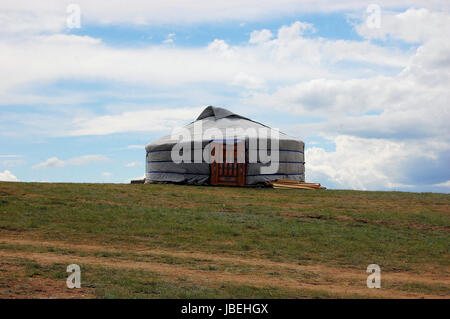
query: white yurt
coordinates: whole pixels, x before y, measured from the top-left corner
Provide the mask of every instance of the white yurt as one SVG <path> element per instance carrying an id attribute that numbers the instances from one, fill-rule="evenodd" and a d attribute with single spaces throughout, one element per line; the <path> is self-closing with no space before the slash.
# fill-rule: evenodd
<path id="1" fill-rule="evenodd" d="M 206 185 L 234 185 L 238 186 L 255 185 L 278 179 L 289 179 L 303 182 L 305 178 L 304 146 L 303 142 L 264 125 L 220 107 L 207 106 L 197 119 L 180 130 L 150 143 L 146 147 L 146 183 L 162 183 L 167 182 Z"/>

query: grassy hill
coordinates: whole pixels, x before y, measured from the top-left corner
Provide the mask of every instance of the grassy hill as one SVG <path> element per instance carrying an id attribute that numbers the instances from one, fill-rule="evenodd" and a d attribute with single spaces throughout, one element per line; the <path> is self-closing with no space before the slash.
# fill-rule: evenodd
<path id="1" fill-rule="evenodd" d="M 153 298 L 221 298 L 240 297 L 244 298 L 377 297 L 450 297 L 449 261 L 450 223 L 450 194 L 423 194 L 398 192 L 314 191 L 159 185 L 9 183 L 0 182 L 0 298 L 22 297 Z M 81 266 L 82 289 L 66 289 L 66 266 L 75 263 Z M 367 289 L 366 284 L 366 266 L 376 263 L 381 267 L 381 289 Z"/>

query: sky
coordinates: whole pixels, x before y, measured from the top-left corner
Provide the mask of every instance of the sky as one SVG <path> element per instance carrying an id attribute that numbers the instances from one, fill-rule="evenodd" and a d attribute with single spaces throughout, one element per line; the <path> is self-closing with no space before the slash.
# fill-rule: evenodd
<path id="1" fill-rule="evenodd" d="M 268 125 L 305 142 L 306 179 L 333 189 L 347 189 L 450 193 L 450 3 L 446 1 L 337 1 L 327 0 L 167 1 L 110 0 L 84 1 L 44 0 L 40 1 L 6 0 L 0 2 L 0 181 L 128 183 L 131 179 L 142 178 L 145 172 L 145 145 L 178 127 L 191 123 L 207 105 L 219 106 Z"/>

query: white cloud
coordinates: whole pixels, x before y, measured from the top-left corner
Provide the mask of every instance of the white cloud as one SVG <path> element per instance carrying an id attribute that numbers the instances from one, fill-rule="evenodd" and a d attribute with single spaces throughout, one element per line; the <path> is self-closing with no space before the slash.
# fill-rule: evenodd
<path id="1" fill-rule="evenodd" d="M 390 78 L 386 77 L 378 77 L 369 79 L 337 80 L 319 79 L 279 89 L 274 94 L 255 94 L 247 101 L 252 105 L 264 106 L 269 109 L 277 105 L 279 110 L 304 116 L 314 116 L 324 119 L 323 122 L 298 125 L 291 128 L 299 134 L 309 135 L 321 133 L 332 134 L 344 134 L 365 137 L 376 137 L 400 139 L 438 137 L 444 139 L 450 135 L 450 129 L 448 125 L 450 118 L 450 112 L 447 107 L 447 102 L 450 98 L 450 93 L 444 83 L 431 88 L 419 81 L 403 77 Z M 368 111 L 375 114 L 366 114 Z"/>
<path id="2" fill-rule="evenodd" d="M 350 79 L 326 77 L 300 81 L 292 85 L 280 86 L 273 92 L 254 92 L 246 101 L 248 106 L 264 106 L 269 110 L 277 110 L 307 117 L 314 117 L 320 121 L 291 126 L 287 131 L 300 137 L 317 136 L 327 137 L 335 143 L 336 151 L 331 152 L 319 147 L 307 149 L 306 158 L 307 176 L 309 180 L 325 181 L 338 188 L 369 189 L 380 189 L 445 190 L 450 174 L 448 159 L 450 155 L 450 110 L 447 105 L 450 98 L 448 87 L 450 80 L 450 46 L 447 41 L 442 41 L 442 35 L 448 35 L 447 24 L 448 14 L 429 15 L 428 11 L 409 10 L 404 14 L 400 14 L 394 19 L 411 19 L 407 24 L 411 29 L 393 26 L 384 33 L 398 39 L 422 42 L 415 52 L 411 50 L 411 56 L 404 56 L 402 70 L 395 75 L 355 77 Z M 386 50 L 368 42 L 330 41 L 323 43 L 318 40 L 316 49 L 309 47 L 310 52 L 317 50 L 321 62 L 334 51 L 336 60 L 349 60 L 356 61 L 362 57 L 367 62 L 386 57 L 386 65 L 401 66 L 400 58 L 390 58 L 378 50 Z M 426 25 L 426 19 L 411 27 L 409 23 L 414 20 L 410 16 L 416 14 L 429 16 L 431 25 Z M 288 47 L 306 39 L 295 36 L 295 32 L 286 31 L 286 37 L 296 39 L 288 41 Z M 431 20 L 440 18 L 441 22 L 439 31 L 439 23 Z M 287 56 L 290 52 L 285 48 L 283 52 Z M 416 31 L 423 24 L 423 30 Z"/>
<path id="3" fill-rule="evenodd" d="M 445 83 L 450 81 L 450 43 L 447 41 L 443 41 L 437 37 L 434 39 L 430 39 L 418 48 L 407 67 L 403 70 L 402 75 L 406 78 L 419 82 L 427 88 L 431 90 L 437 87 L 438 88 L 445 87 Z"/>
<path id="4" fill-rule="evenodd" d="M 65 164 L 65 162 L 61 160 L 60 160 L 56 157 L 52 157 L 43 162 L 33 166 L 33 168 L 37 169 L 42 168 L 49 168 L 47 167 L 56 168 L 63 167 Z"/>
<path id="5" fill-rule="evenodd" d="M 435 184 L 432 186 L 441 187 L 445 187 L 450 189 L 450 180 L 445 181 L 447 182 L 437 183 L 439 184 Z"/>
<path id="6" fill-rule="evenodd" d="M 264 82 L 263 80 L 253 76 L 240 72 L 235 77 L 231 83 L 234 85 L 236 85 L 251 89 L 254 89 L 262 87 Z"/>
<path id="7" fill-rule="evenodd" d="M 139 162 L 132 162 L 128 163 L 124 166 L 129 167 L 134 167 L 141 166 L 141 163 Z"/>
<path id="8" fill-rule="evenodd" d="M 33 166 L 34 169 L 47 168 L 58 168 L 66 166 L 71 165 L 79 166 L 86 165 L 92 162 L 100 162 L 109 161 L 108 157 L 101 155 L 86 155 L 84 156 L 76 157 L 65 160 L 61 160 L 56 157 L 52 157 L 41 163 L 37 164 Z"/>
<path id="9" fill-rule="evenodd" d="M 292 24 L 293 25 L 288 26 L 284 26 L 279 29 L 278 32 L 278 39 L 281 41 L 288 41 L 295 40 L 299 38 L 305 33 L 309 31 L 311 32 L 315 32 L 316 31 L 314 27 L 311 23 L 297 21 Z"/>
<path id="10" fill-rule="evenodd" d="M 385 66 L 399 68 L 405 67 L 408 63 L 413 53 L 407 52 L 403 52 L 400 50 L 395 48 L 382 46 L 373 44 L 367 41 L 332 40 L 329 40 L 320 42 L 321 46 L 321 51 L 325 58 L 325 61 L 329 61 L 332 63 L 344 61 L 347 62 L 354 62 L 367 63 L 370 69 L 372 63 L 375 66 Z M 345 71 L 352 72 L 349 68 Z M 314 39 L 309 41 L 314 42 Z"/>
<path id="11" fill-rule="evenodd" d="M 23 155 L 7 154 L 0 154 L 0 158 L 18 158 L 23 157 Z"/>
<path id="12" fill-rule="evenodd" d="M 12 91 L 13 92 L 5 92 L 5 94 L 1 96 L 0 105 L 34 105 L 38 104 L 43 106 L 52 105 L 58 105 L 56 106 L 67 105 L 80 104 L 85 103 L 91 99 L 96 95 L 91 92 L 84 92 L 80 93 L 76 92 L 67 92 L 62 96 L 51 96 L 42 92 L 38 93 L 28 92 L 25 95 L 22 91 L 20 93 Z M 98 92 L 99 95 L 105 92 Z"/>
<path id="13" fill-rule="evenodd" d="M 450 151 L 450 143 L 445 146 L 413 142 L 396 142 L 384 139 L 372 139 L 342 135 L 332 138 L 336 145 L 336 150 L 328 152 L 321 148 L 316 147 L 308 148 L 305 155 L 307 170 L 307 180 L 318 181 L 324 184 L 328 182 L 335 188 L 346 188 L 368 190 L 400 188 L 410 188 L 420 185 L 428 185 L 442 181 L 443 183 L 448 178 L 449 170 L 446 166 L 446 162 L 441 159 Z"/>
<path id="14" fill-rule="evenodd" d="M 336 114 L 352 114 L 366 112 L 370 110 L 383 110 L 387 107 L 391 106 L 389 99 L 395 96 L 399 99 L 409 94 L 412 84 L 407 82 L 400 82 L 388 77 L 376 77 L 367 79 L 336 80 L 330 79 L 316 79 L 299 83 L 291 86 L 281 87 L 272 94 L 262 93 L 255 93 L 251 99 L 254 104 L 267 105 L 279 105 L 280 110 L 291 112 L 303 115 L 314 115 L 323 116 L 331 113 Z M 391 93 L 395 90 L 395 94 Z"/>
<path id="15" fill-rule="evenodd" d="M 107 161 L 110 159 L 108 157 L 101 155 L 86 155 L 84 156 L 76 157 L 66 160 L 65 163 L 67 165 L 86 165 L 92 162 L 102 162 Z"/>
<path id="16" fill-rule="evenodd" d="M 210 43 L 208 44 L 207 49 L 206 47 L 207 51 L 208 52 L 214 56 L 230 61 L 231 59 L 236 57 L 236 50 L 230 47 L 227 43 L 227 42 L 221 39 L 215 39 Z"/>
<path id="17" fill-rule="evenodd" d="M 446 12 L 433 12 L 425 8 L 417 9 L 412 8 L 400 13 L 393 13 L 382 10 L 382 14 L 380 24 L 380 28 L 369 28 L 364 21 L 356 27 L 357 32 L 364 37 L 376 39 L 385 39 L 389 36 L 393 38 L 409 42 L 425 42 L 431 39 L 438 37 L 445 41 L 450 33 L 450 15 Z"/>
<path id="18" fill-rule="evenodd" d="M 264 29 L 262 30 L 256 30 L 252 32 L 251 31 L 249 43 L 261 43 L 269 41 L 273 36 L 272 32 L 270 30 Z"/>
<path id="19" fill-rule="evenodd" d="M 324 183 L 320 178 L 321 174 L 336 184 L 340 187 L 366 190 L 371 187 L 375 188 L 385 187 L 389 183 L 389 179 L 381 169 L 385 165 L 385 161 L 393 156 L 393 151 L 399 151 L 398 145 L 393 145 L 385 146 L 381 141 L 369 141 L 347 136 L 340 136 L 335 138 L 336 148 L 336 152 L 326 152 L 323 148 L 314 147 L 307 150 L 305 156 L 307 163 L 307 179 Z M 395 148 L 395 150 L 390 149 Z"/>
<path id="20" fill-rule="evenodd" d="M 12 7 L 13 8 L 4 9 L 5 4 L 3 1 L 0 5 L 0 34 L 5 33 L 13 34 L 30 33 L 34 34 L 42 32 L 58 32 L 64 29 L 65 23 L 65 18 L 64 11 L 40 10 L 36 7 L 35 10 L 28 10 L 24 8 Z"/>
<path id="21" fill-rule="evenodd" d="M 9 170 L 4 170 L 6 171 L 0 172 L 0 181 L 19 181 L 17 177 L 10 172 Z"/>
<path id="22" fill-rule="evenodd" d="M 252 21 L 281 16 L 291 16 L 308 12 L 359 11 L 364 11 L 368 4 L 367 2 L 350 0 L 345 1 L 325 0 L 248 0 L 244 1 L 236 0 L 223 1 L 219 0 L 200 0 L 193 2 L 187 2 L 183 0 L 154 0 L 150 1 L 128 0 L 126 6 L 119 0 L 77 0 L 76 3 L 80 5 L 82 25 L 93 24 L 124 24 L 147 25 L 178 24 L 226 21 Z M 1 29 L 36 32 L 36 30 L 49 31 L 65 28 L 65 22 L 67 17 L 66 8 L 70 2 L 58 0 L 44 0 L 38 1 L 17 0 L 0 2 L 0 10 L 5 16 L 1 25 Z M 440 9 L 446 9 L 442 1 L 404 0 L 385 0 L 381 3 L 383 10 L 395 8 L 416 7 L 426 7 Z"/>
<path id="23" fill-rule="evenodd" d="M 103 171 L 102 176 L 107 177 L 112 176 L 112 173 L 110 172 L 104 172 Z"/>
<path id="24" fill-rule="evenodd" d="M 302 22 L 296 22 L 291 25 L 281 27 L 278 32 L 278 37 L 266 42 L 231 46 L 221 39 L 216 39 L 207 46 L 198 48 L 178 48 L 174 46 L 152 46 L 129 49 L 111 47 L 92 37 L 71 35 L 43 35 L 27 37 L 19 41 L 0 39 L 0 92 L 5 92 L 19 86 L 63 79 L 90 79 L 126 82 L 131 84 L 161 87 L 172 87 L 192 83 L 240 84 L 245 87 L 256 88 L 260 83 L 283 82 L 313 79 L 319 77 L 337 77 L 329 72 L 331 64 L 341 61 L 351 61 L 364 62 L 387 66 L 405 67 L 411 54 L 377 46 L 366 42 L 316 39 L 302 37 L 303 32 L 313 27 Z M 241 81 L 243 77 L 251 79 L 250 86 L 248 80 Z M 4 98 L 12 98 L 6 94 L 0 101 Z"/>
<path id="25" fill-rule="evenodd" d="M 144 150 L 145 149 L 145 145 L 128 145 L 127 148 L 130 149 L 140 149 Z"/>
<path id="26" fill-rule="evenodd" d="M 163 44 L 173 44 L 174 42 L 175 37 L 175 33 L 171 33 L 169 34 L 168 34 L 166 39 L 163 42 Z"/>
<path id="27" fill-rule="evenodd" d="M 295 126 L 291 129 L 298 134 L 312 135 L 323 134 L 351 135 L 369 138 L 405 139 L 434 137 L 448 142 L 450 134 L 450 110 L 448 106 L 450 95 L 447 84 L 450 80 L 450 43 L 439 41 L 439 34 L 436 39 L 429 39 L 418 48 L 411 57 L 405 60 L 406 64 L 401 72 L 393 76 L 378 76 L 362 78 L 344 79 L 320 78 L 280 87 L 273 92 L 256 92 L 246 100 L 248 105 L 268 108 L 309 117 L 313 116 L 323 120 L 323 122 Z"/>
<path id="28" fill-rule="evenodd" d="M 191 120 L 202 111 L 203 107 L 196 108 L 163 109 L 155 110 L 150 110 L 127 112 L 115 115 L 106 115 L 102 116 L 76 119 L 73 124 L 74 129 L 70 133 L 70 135 L 100 135 L 124 132 L 151 131 L 157 131 L 168 130 L 172 128 L 187 124 L 186 122 Z"/>
<path id="29" fill-rule="evenodd" d="M 6 167 L 14 167 L 18 165 L 23 164 L 26 162 L 23 158 L 24 157 L 23 155 L 9 154 L 0 154 L 0 165 Z"/>

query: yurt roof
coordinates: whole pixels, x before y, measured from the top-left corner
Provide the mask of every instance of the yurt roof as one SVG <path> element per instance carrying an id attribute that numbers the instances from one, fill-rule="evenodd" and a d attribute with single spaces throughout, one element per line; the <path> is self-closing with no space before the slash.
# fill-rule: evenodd
<path id="1" fill-rule="evenodd" d="M 211 106 L 207 106 L 198 117 L 196 121 L 204 119 L 210 117 L 214 117 L 215 119 L 216 120 L 228 117 L 232 117 L 250 120 L 250 119 L 234 113 L 226 109 L 219 107 Z"/>
<path id="2" fill-rule="evenodd" d="M 220 129 L 225 135 L 227 129 L 243 129 L 245 130 L 249 128 L 267 128 L 274 131 L 276 131 L 267 126 L 240 115 L 234 113 L 226 109 L 213 106 L 207 106 L 193 123 L 192 122 L 184 127 L 190 131 L 194 139 L 201 139 L 201 136 L 194 136 L 194 126 L 196 122 L 201 121 L 203 131 L 212 128 Z M 172 143 L 177 143 L 178 141 L 173 139 L 170 134 L 152 142 L 145 147 L 148 152 L 152 146 L 163 144 L 167 145 Z M 288 140 L 298 140 L 283 133 L 279 132 L 279 139 Z"/>

